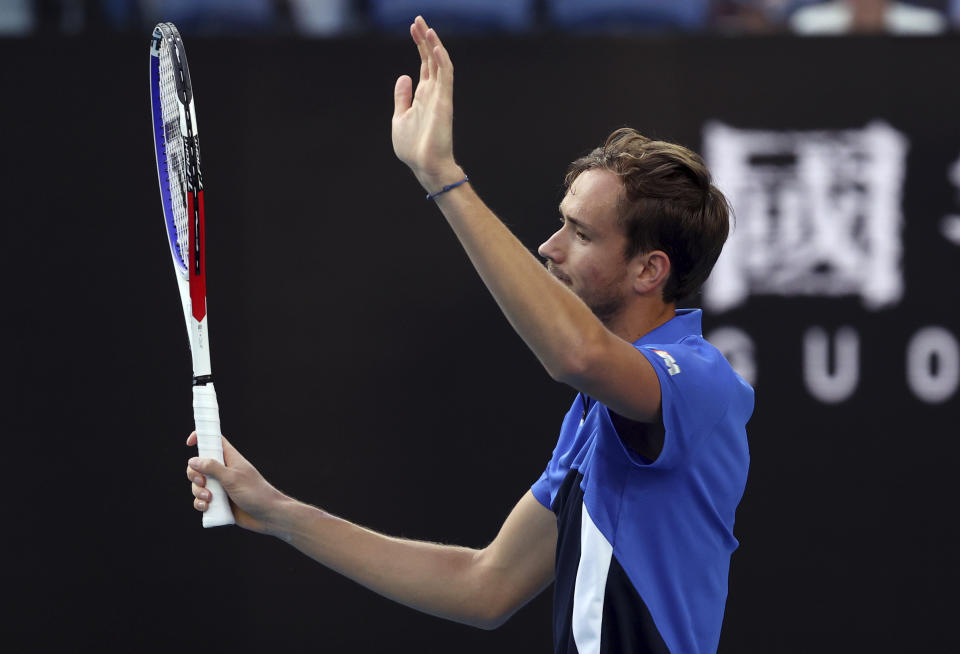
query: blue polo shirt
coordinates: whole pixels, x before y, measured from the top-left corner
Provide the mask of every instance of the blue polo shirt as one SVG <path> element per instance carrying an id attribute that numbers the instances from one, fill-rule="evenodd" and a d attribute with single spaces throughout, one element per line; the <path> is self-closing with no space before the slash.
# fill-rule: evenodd
<path id="1" fill-rule="evenodd" d="M 721 353 L 702 338 L 700 310 L 678 310 L 674 318 L 633 343 L 654 368 L 659 378 L 662 398 L 662 428 L 663 448 L 652 462 L 625 445 L 606 406 L 578 395 L 563 421 L 558 442 L 545 471 L 531 489 L 535 497 L 558 516 L 558 535 L 554 603 L 554 640 L 556 653 L 641 652 L 703 653 L 716 651 L 724 613 L 730 557 L 739 543 L 733 535 L 735 511 L 745 488 L 749 459 L 745 426 L 755 406 L 753 389 L 735 373 Z"/>

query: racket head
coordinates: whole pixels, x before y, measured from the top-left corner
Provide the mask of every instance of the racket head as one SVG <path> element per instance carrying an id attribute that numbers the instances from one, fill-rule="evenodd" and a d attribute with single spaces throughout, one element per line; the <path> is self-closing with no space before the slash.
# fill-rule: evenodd
<path id="1" fill-rule="evenodd" d="M 177 29 L 172 23 L 158 23 L 153 32 L 150 51 L 150 78 L 152 119 L 158 178 L 167 236 L 176 273 L 189 284 L 193 316 L 199 321 L 204 317 L 206 304 L 204 258 L 203 254 L 205 237 L 203 187 L 200 165 L 199 144 L 193 88 L 183 42 Z"/>
<path id="2" fill-rule="evenodd" d="M 173 23 L 160 23 L 154 28 L 150 46 L 150 95 L 153 118 L 153 133 L 157 164 L 157 177 L 160 183 L 160 194 L 174 268 L 187 280 L 191 249 L 189 205 L 191 190 L 195 196 L 199 189 L 199 148 L 197 143 L 196 114 L 193 103 L 193 91 L 187 57 L 179 31 Z"/>

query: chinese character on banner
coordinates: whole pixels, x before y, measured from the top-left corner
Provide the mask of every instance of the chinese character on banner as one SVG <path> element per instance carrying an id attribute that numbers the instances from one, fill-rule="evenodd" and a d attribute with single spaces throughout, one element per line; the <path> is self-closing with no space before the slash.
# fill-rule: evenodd
<path id="1" fill-rule="evenodd" d="M 908 139 L 885 122 L 875 121 L 860 129 L 804 131 L 741 130 L 714 121 L 705 125 L 703 151 L 717 186 L 725 193 L 735 213 L 735 227 L 704 289 L 704 307 L 716 311 L 730 310 L 746 301 L 752 295 L 859 296 L 867 309 L 876 310 L 897 304 L 903 293 L 901 229 L 903 221 L 901 206 Z"/>

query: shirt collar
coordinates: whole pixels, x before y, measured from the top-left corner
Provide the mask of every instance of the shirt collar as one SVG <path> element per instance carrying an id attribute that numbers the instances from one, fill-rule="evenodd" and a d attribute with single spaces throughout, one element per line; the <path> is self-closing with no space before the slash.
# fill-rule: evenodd
<path id="1" fill-rule="evenodd" d="M 701 318 L 703 312 L 699 309 L 676 309 L 674 317 L 635 341 L 633 345 L 676 343 L 688 336 L 702 336 Z"/>

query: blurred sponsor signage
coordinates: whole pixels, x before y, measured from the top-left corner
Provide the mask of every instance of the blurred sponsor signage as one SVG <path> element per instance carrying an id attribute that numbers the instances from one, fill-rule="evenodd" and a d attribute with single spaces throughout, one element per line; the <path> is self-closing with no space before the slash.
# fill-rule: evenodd
<path id="1" fill-rule="evenodd" d="M 856 297 L 866 314 L 895 309 L 904 298 L 904 230 L 903 199 L 909 141 L 903 133 L 879 119 L 859 128 L 809 131 L 741 129 L 718 122 L 706 123 L 702 150 L 718 187 L 727 195 L 735 214 L 735 228 L 703 291 L 703 307 L 718 316 L 747 304 L 751 297 L 815 297 L 829 302 Z M 855 326 L 825 328 L 815 312 L 801 328 L 803 385 L 814 399 L 827 404 L 841 403 L 853 395 L 861 381 L 861 334 Z M 937 405 L 954 397 L 960 382 L 960 346 L 955 335 L 944 326 L 928 325 L 915 329 L 903 348 L 907 386 L 920 401 Z M 758 380 L 758 348 L 747 324 L 720 326 L 707 336 L 726 355 L 742 376 L 755 385 Z M 960 216 L 945 216 L 940 232 L 946 239 L 960 244 Z M 951 168 L 949 178 L 960 188 L 960 161 Z"/>

